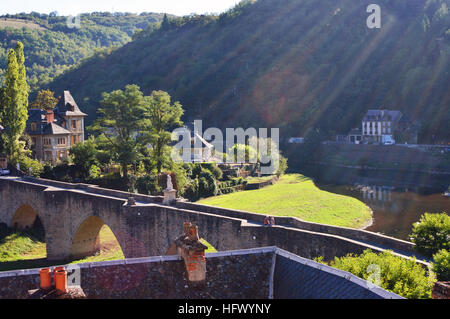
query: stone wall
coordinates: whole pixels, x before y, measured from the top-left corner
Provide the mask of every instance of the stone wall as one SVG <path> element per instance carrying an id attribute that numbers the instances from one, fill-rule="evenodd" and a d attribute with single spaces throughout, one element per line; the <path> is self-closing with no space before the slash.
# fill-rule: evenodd
<path id="1" fill-rule="evenodd" d="M 267 299 L 269 294 L 272 264 L 274 252 L 273 248 L 268 248 L 252 251 L 239 251 L 206 255 L 207 264 L 206 287 L 202 289 L 189 288 L 185 273 L 185 266 L 180 256 L 170 256 L 130 259 L 115 261 L 79 264 L 81 277 L 81 286 L 88 298 L 113 298 L 127 299 L 132 298 L 145 299 L 149 298 L 156 299 Z M 26 298 L 28 290 L 37 289 L 39 285 L 39 270 L 29 270 L 25 271 L 13 271 L 0 273 L 0 298 L 5 299 Z"/>
<path id="2" fill-rule="evenodd" d="M 48 259 L 57 260 L 66 260 L 70 255 L 74 241 L 79 245 L 77 252 L 92 251 L 91 244 L 95 239 L 95 231 L 77 233 L 83 223 L 99 219 L 110 227 L 118 241 L 126 258 L 134 258 L 147 256 L 164 255 L 179 232 L 184 222 L 190 222 L 198 226 L 200 235 L 219 251 L 272 246 L 276 246 L 307 258 L 322 256 L 327 260 L 351 253 L 358 254 L 367 249 L 378 251 L 385 249 L 394 249 L 397 253 L 405 251 L 412 254 L 413 244 L 378 234 L 360 230 L 310 223 L 288 217 L 276 217 L 276 227 L 262 227 L 264 215 L 184 202 L 177 202 L 175 207 L 139 201 L 135 207 L 126 205 L 125 193 L 121 192 L 120 197 L 115 196 L 116 191 L 99 189 L 103 194 L 87 192 L 83 185 L 77 185 L 82 188 L 70 189 L 47 185 L 47 180 L 41 186 L 36 179 L 33 182 L 0 178 L 0 221 L 10 225 L 16 212 L 20 212 L 23 205 L 30 205 L 40 218 L 45 229 Z M 94 230 L 99 229 L 95 223 L 84 228 Z M 54 182 L 60 186 L 68 183 Z M 82 247 L 82 243 L 86 243 L 86 247 Z"/>
<path id="3" fill-rule="evenodd" d="M 402 297 L 375 286 L 368 286 L 367 282 L 349 273 L 298 256 L 276 247 L 261 248 L 206 254 L 206 282 L 204 287 L 198 288 L 190 287 L 186 279 L 185 266 L 180 256 L 165 256 L 68 265 L 68 273 L 73 267 L 79 274 L 80 282 L 68 283 L 80 285 L 87 297 L 93 299 L 226 299 L 318 298 L 331 299 L 398 299 Z M 0 272 L 0 299 L 16 299 L 27 298 L 27 291 L 39 288 L 39 269 L 18 271 Z"/>
<path id="4" fill-rule="evenodd" d="M 255 190 L 259 189 L 275 184 L 278 180 L 278 178 L 276 176 L 271 179 L 266 181 L 256 183 L 252 183 L 248 184 L 245 186 L 245 190 Z"/>
<path id="5" fill-rule="evenodd" d="M 358 241 L 360 241 L 388 249 L 392 249 L 409 254 L 416 254 L 413 243 L 376 233 L 363 230 L 327 225 L 304 221 L 298 218 L 290 217 L 275 217 L 275 221 L 276 225 L 283 225 L 309 231 L 339 236 Z M 263 215 L 244 211 L 221 208 L 212 206 L 186 202 L 177 202 L 176 206 L 180 208 L 198 211 L 223 216 L 225 216 L 263 223 L 265 216 Z"/>
<path id="6" fill-rule="evenodd" d="M 69 189 L 74 189 L 85 190 L 91 193 L 96 194 L 116 197 L 118 198 L 127 199 L 131 193 L 122 191 L 104 188 L 102 188 L 96 185 L 77 183 L 78 184 L 64 182 L 53 180 L 39 178 L 39 179 L 30 176 L 26 176 L 22 178 L 27 181 L 32 183 L 34 182 L 45 185 L 64 188 Z M 138 201 L 149 203 L 162 203 L 163 199 L 163 196 L 155 196 L 139 194 L 133 194 L 133 197 Z"/>

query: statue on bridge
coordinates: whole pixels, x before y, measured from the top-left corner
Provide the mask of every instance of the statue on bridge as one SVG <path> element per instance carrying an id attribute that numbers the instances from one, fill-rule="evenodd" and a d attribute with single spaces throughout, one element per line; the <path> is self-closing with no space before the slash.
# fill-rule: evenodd
<path id="1" fill-rule="evenodd" d="M 167 185 L 163 192 L 164 194 L 163 204 L 165 205 L 169 205 L 176 201 L 176 193 L 177 193 L 176 189 L 173 188 L 172 178 L 170 174 L 167 174 Z"/>
<path id="2" fill-rule="evenodd" d="M 167 174 L 167 185 L 166 190 L 173 190 L 173 188 L 172 179 L 170 174 Z"/>

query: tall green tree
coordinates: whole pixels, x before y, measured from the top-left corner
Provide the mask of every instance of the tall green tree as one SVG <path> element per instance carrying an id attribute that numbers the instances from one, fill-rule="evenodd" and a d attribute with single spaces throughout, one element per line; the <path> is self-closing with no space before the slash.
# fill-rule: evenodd
<path id="1" fill-rule="evenodd" d="M 168 146 L 172 138 L 171 130 L 182 125 L 181 117 L 184 112 L 180 103 L 176 102 L 172 104 L 170 95 L 166 92 L 162 91 L 153 91 L 150 96 L 145 97 L 146 103 L 146 116 L 149 121 L 148 134 L 149 140 L 152 146 L 151 156 L 156 165 L 157 172 L 161 173 L 162 169 L 165 164 L 170 164 L 171 160 Z"/>
<path id="2" fill-rule="evenodd" d="M 162 19 L 161 25 L 161 29 L 164 31 L 168 30 L 170 28 L 170 24 L 169 20 L 166 13 L 165 15 L 164 13 L 163 21 Z"/>
<path id="3" fill-rule="evenodd" d="M 95 141 L 92 137 L 82 143 L 77 143 L 70 148 L 69 152 L 73 159 L 74 164 L 78 166 L 81 172 L 83 178 L 85 179 L 89 176 L 89 172 L 92 166 L 93 165 L 98 164 L 97 157 L 98 152 L 97 147 Z"/>
<path id="4" fill-rule="evenodd" d="M 116 90 L 109 93 L 102 93 L 101 108 L 98 109 L 99 117 L 89 129 L 98 133 L 103 133 L 110 145 L 113 158 L 121 165 L 124 177 L 128 179 L 128 170 L 130 165 L 136 162 L 139 157 L 138 146 L 139 140 L 137 137 L 148 124 L 148 122 L 145 118 L 145 102 L 143 94 L 138 85 L 127 85 L 124 90 Z"/>
<path id="5" fill-rule="evenodd" d="M 22 155 L 25 153 L 24 148 L 24 143 L 19 140 L 25 129 L 28 116 L 27 108 L 28 106 L 28 92 L 29 88 L 26 79 L 26 73 L 24 63 L 25 61 L 23 53 L 23 44 L 18 42 L 15 50 L 10 49 L 8 53 L 8 64 L 5 75 L 5 87 L 3 91 L 2 106 L 2 122 L 6 132 L 4 135 L 6 151 L 10 161 L 13 164 L 17 163 Z"/>
<path id="6" fill-rule="evenodd" d="M 15 49 L 16 57 L 18 65 L 19 79 L 20 92 L 19 97 L 23 106 L 25 107 L 25 111 L 28 107 L 29 85 L 28 86 L 27 80 L 24 51 L 24 46 L 22 42 L 18 41 Z M 25 113 L 28 114 L 27 110 Z"/>

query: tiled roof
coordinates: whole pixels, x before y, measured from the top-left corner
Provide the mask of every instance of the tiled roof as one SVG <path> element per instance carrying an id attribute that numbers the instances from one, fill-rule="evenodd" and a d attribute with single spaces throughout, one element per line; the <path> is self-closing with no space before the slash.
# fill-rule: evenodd
<path id="1" fill-rule="evenodd" d="M 46 135 L 56 135 L 71 134 L 71 132 L 64 128 L 54 123 L 49 123 L 51 124 L 46 124 L 43 130 L 43 134 Z"/>
<path id="2" fill-rule="evenodd" d="M 28 112 L 28 116 L 27 125 L 26 129 L 28 134 L 33 135 L 53 135 L 70 134 L 71 132 L 64 128 L 64 122 L 65 120 L 63 116 L 70 115 L 82 116 L 86 116 L 86 114 L 80 111 L 80 110 L 69 91 L 64 91 L 64 97 L 59 100 L 57 107 L 53 111 L 55 120 L 52 124 L 47 124 L 46 121 L 45 111 L 40 109 L 30 109 Z M 32 131 L 31 128 L 31 123 L 36 123 L 36 129 Z"/>
<path id="3" fill-rule="evenodd" d="M 396 122 L 400 120 L 401 119 L 403 115 L 400 111 L 386 110 L 368 110 L 363 119 L 363 121 L 391 121 Z"/>
<path id="4" fill-rule="evenodd" d="M 87 114 L 83 113 L 79 108 L 69 91 L 64 91 L 64 96 L 60 99 L 58 104 L 56 108 L 57 109 L 57 113 L 64 115 L 70 115 L 87 116 Z"/>
<path id="5" fill-rule="evenodd" d="M 274 297 L 284 299 L 403 299 L 402 297 L 376 286 L 369 287 L 367 281 L 359 278 L 350 273 L 321 264 L 295 255 L 277 248 L 274 276 Z"/>

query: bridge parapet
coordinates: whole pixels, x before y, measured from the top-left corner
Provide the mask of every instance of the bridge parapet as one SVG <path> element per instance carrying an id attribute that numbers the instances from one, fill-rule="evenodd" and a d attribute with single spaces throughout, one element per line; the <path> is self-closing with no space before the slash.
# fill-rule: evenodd
<path id="1" fill-rule="evenodd" d="M 307 258 L 323 256 L 327 259 L 352 253 L 360 253 L 366 249 L 380 250 L 412 247 L 411 243 L 365 231 L 311 223 L 285 217 L 277 217 L 277 227 L 263 227 L 264 215 L 178 201 L 174 206 L 162 205 L 155 197 L 147 196 L 141 197 L 133 195 L 138 202 L 133 206 L 126 206 L 129 193 L 81 185 L 29 178 L 23 179 L 0 178 L 0 221 L 11 225 L 11 221 L 22 205 L 30 205 L 42 221 L 46 233 L 47 259 L 64 259 L 69 258 L 74 244 L 76 253 L 90 252 L 97 239 L 101 225 L 108 225 L 117 239 L 126 258 L 132 258 L 159 255 L 164 255 L 179 233 L 179 226 L 187 221 L 199 226 L 202 231 L 202 237 L 219 251 L 270 246 L 277 246 Z M 139 199 L 150 199 L 158 202 L 143 201 Z"/>

